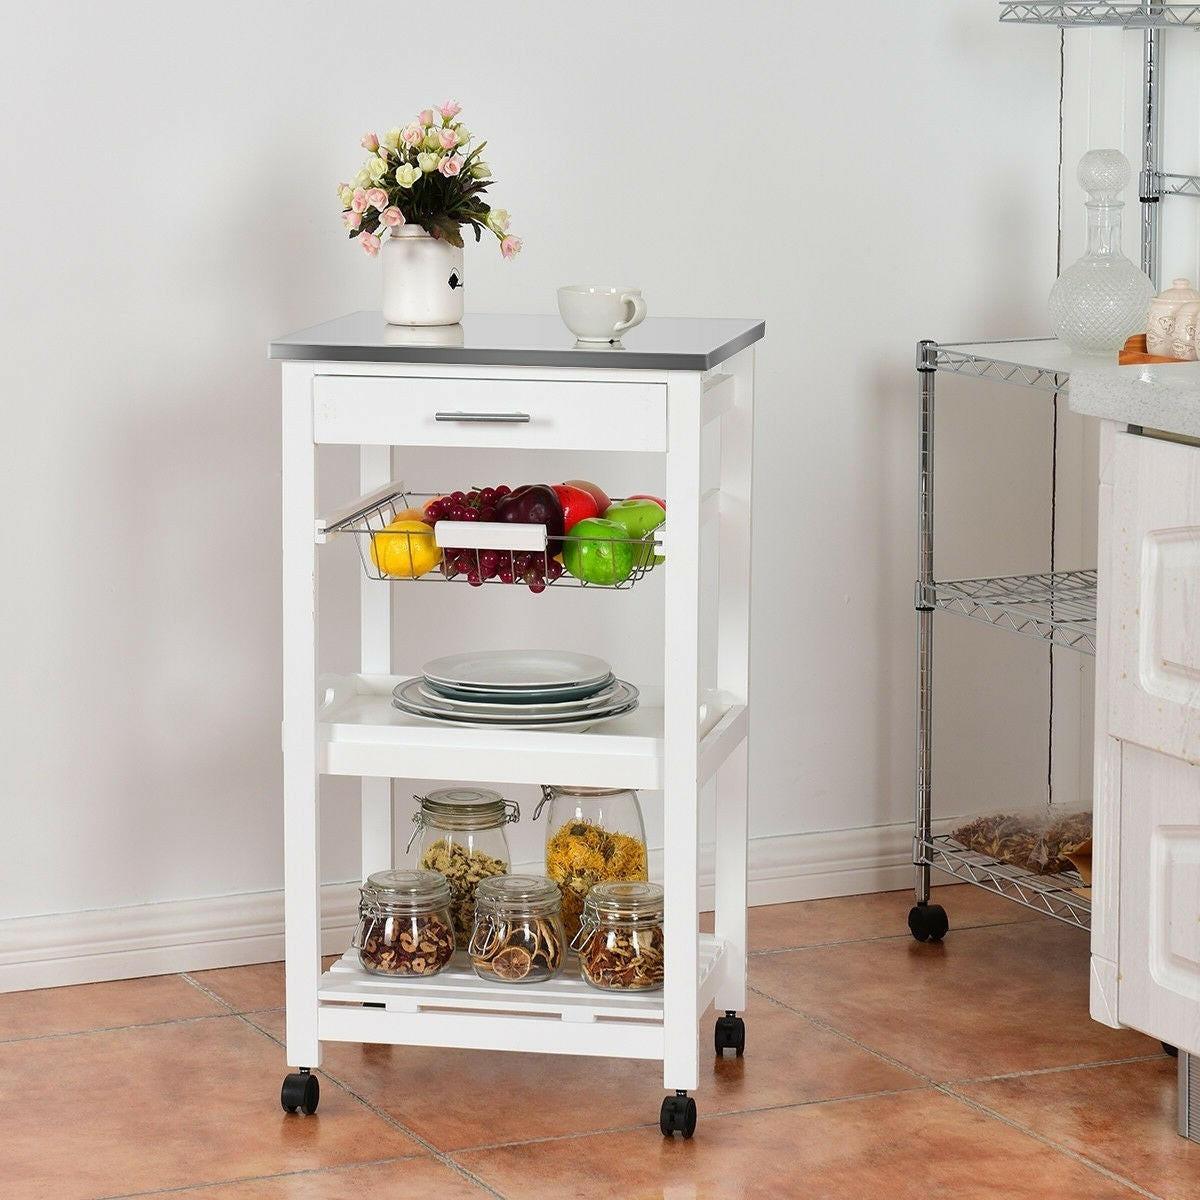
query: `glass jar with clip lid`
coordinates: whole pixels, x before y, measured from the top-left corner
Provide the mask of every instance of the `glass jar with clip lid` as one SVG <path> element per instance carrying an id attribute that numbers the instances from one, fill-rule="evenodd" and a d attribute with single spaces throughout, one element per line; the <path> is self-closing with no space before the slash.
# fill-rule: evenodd
<path id="1" fill-rule="evenodd" d="M 450 915 L 450 887 L 442 876 L 433 871 L 392 869 L 371 874 L 360 890 L 360 917 L 352 945 L 358 950 L 363 968 L 370 973 L 396 977 L 429 976 L 439 973 L 451 959 L 455 947 Z"/>
<path id="2" fill-rule="evenodd" d="M 648 879 L 645 827 L 637 792 L 631 789 L 542 785 L 542 798 L 534 813 L 534 821 L 548 804 L 545 873 L 563 889 L 563 921 L 567 937 L 572 940 L 578 932 L 586 894 L 595 884 L 613 881 L 626 882 Z"/>
<path id="3" fill-rule="evenodd" d="M 451 911 L 457 947 L 465 950 L 472 928 L 476 888 L 481 879 L 508 873 L 511 860 L 505 826 L 520 819 L 519 805 L 490 790 L 465 787 L 450 787 L 414 796 L 420 806 L 413 816 L 414 830 L 408 846 L 410 853 L 414 842 L 418 842 L 416 861 L 419 868 L 436 871 L 448 881 L 452 892 Z"/>
<path id="4" fill-rule="evenodd" d="M 617 883 L 596 884 L 586 896 L 580 931 L 570 945 L 579 954 L 580 972 L 584 981 L 596 988 L 617 991 L 654 990 L 662 987 L 664 978 L 664 893 L 661 884 L 647 882 Z"/>

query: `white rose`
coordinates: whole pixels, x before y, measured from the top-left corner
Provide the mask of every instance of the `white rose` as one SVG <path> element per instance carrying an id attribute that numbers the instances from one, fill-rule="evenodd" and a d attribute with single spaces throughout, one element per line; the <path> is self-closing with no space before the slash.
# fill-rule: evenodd
<path id="1" fill-rule="evenodd" d="M 428 174 L 437 171 L 441 158 L 440 154 L 432 152 L 423 152 L 418 155 L 418 165 L 423 173 Z"/>

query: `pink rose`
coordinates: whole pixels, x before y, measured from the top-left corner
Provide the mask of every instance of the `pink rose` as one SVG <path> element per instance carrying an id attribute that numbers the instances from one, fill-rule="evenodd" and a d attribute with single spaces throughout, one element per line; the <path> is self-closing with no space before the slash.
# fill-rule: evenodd
<path id="1" fill-rule="evenodd" d="M 522 249 L 523 243 L 521 239 L 511 235 L 509 235 L 502 240 L 500 248 L 502 255 L 505 259 L 512 259 Z"/>
<path id="2" fill-rule="evenodd" d="M 446 100 L 439 106 L 438 111 L 443 118 L 448 121 L 452 119 L 462 111 L 460 104 L 453 100 Z"/>
<path id="3" fill-rule="evenodd" d="M 361 213 L 365 211 L 367 206 L 366 192 L 363 189 L 359 188 L 355 190 L 350 207 L 356 213 Z"/>
<path id="4" fill-rule="evenodd" d="M 453 177 L 459 175 L 463 162 L 461 156 L 455 155 L 451 155 L 442 159 L 438 166 L 438 171 L 447 177 Z"/>
<path id="5" fill-rule="evenodd" d="M 362 233 L 359 238 L 364 250 L 368 255 L 373 257 L 378 254 L 381 244 L 380 239 L 375 235 L 371 233 Z"/>
<path id="6" fill-rule="evenodd" d="M 442 148 L 447 150 L 454 149 L 457 144 L 457 135 L 456 131 L 447 128 L 440 131 L 438 136 Z"/>
<path id="7" fill-rule="evenodd" d="M 387 192 L 381 188 L 373 188 L 366 191 L 365 196 L 366 203 L 380 212 L 387 207 L 388 201 Z"/>
<path id="8" fill-rule="evenodd" d="M 405 127 L 401 135 L 402 139 L 406 145 L 413 146 L 417 146 L 423 141 L 424 131 L 422 126 L 414 122 Z"/>
<path id="9" fill-rule="evenodd" d="M 431 109 L 421 110 L 418 116 L 418 122 L 423 126 L 428 126 L 432 125 L 434 120 L 433 112 Z"/>
<path id="10" fill-rule="evenodd" d="M 397 227 L 406 223 L 402 212 L 396 206 L 390 206 L 382 210 L 381 217 L 384 224 L 390 227 Z"/>
<path id="11" fill-rule="evenodd" d="M 379 141 L 377 135 L 373 132 L 369 132 L 364 134 L 361 140 L 361 146 L 374 154 L 379 148 Z"/>
<path id="12" fill-rule="evenodd" d="M 347 228 L 356 229 L 361 225 L 362 217 L 358 212 L 348 211 L 343 214 L 344 221 Z"/>

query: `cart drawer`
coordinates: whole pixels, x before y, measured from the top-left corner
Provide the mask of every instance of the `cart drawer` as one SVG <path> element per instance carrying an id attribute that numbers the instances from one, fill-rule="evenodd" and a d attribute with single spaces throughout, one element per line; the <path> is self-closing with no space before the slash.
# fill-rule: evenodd
<path id="1" fill-rule="evenodd" d="M 314 433 L 317 443 L 541 449 L 664 451 L 666 447 L 666 387 L 657 383 L 461 378 L 323 376 L 315 382 Z"/>

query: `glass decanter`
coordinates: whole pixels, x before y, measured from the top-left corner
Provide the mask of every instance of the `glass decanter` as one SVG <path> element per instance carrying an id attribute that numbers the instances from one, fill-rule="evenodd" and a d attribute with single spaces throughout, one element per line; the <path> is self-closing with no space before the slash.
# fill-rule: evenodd
<path id="1" fill-rule="evenodd" d="M 1119 197 L 1129 180 L 1132 168 L 1120 150 L 1090 150 L 1080 160 L 1076 178 L 1087 193 L 1087 249 L 1084 255 L 1060 274 L 1050 293 L 1049 312 L 1056 336 L 1076 351 L 1093 354 L 1121 350 L 1130 336 L 1145 331 L 1154 289 L 1149 277 L 1122 253 L 1121 244 L 1123 203 Z"/>

